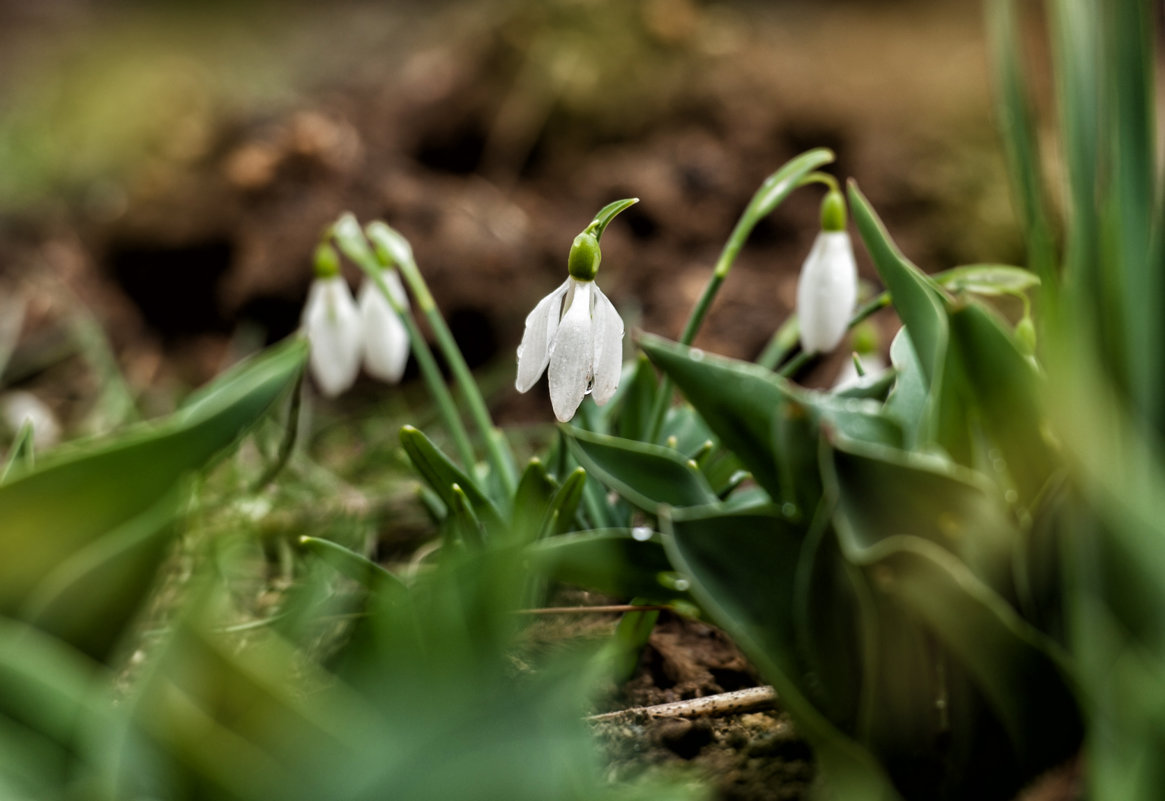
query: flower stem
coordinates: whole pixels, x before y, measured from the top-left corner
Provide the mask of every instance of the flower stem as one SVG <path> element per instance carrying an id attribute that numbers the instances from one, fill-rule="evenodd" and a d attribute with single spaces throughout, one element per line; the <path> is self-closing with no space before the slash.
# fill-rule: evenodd
<path id="1" fill-rule="evenodd" d="M 412 291 L 419 309 L 425 316 L 461 390 L 468 404 L 470 415 L 481 433 L 489 462 L 507 496 L 511 496 L 517 485 L 516 471 L 502 432 L 494 423 L 478 386 L 464 358 L 440 312 L 414 260 L 410 258 L 401 259 L 398 265 L 402 275 Z"/>
<path id="2" fill-rule="evenodd" d="M 373 258 L 371 265 L 358 260 L 357 264 L 376 285 L 378 289 L 405 324 L 413 352 L 424 380 L 437 405 L 441 417 L 454 441 L 459 457 L 467 471 L 471 472 L 476 459 L 469 435 L 461 419 L 455 403 L 433 354 L 428 344 L 408 309 L 399 304 L 383 277 L 384 268 Z"/>
<path id="3" fill-rule="evenodd" d="M 807 364 L 819 354 L 809 354 L 800 349 L 799 343 L 793 348 L 781 354 L 774 354 L 778 357 L 771 360 L 769 352 L 781 332 L 779 330 L 757 363 L 769 369 L 775 369 L 777 365 L 781 365 L 777 372 L 784 377 L 791 377 L 795 375 Z M 847 324 L 847 330 L 851 330 L 856 326 L 890 303 L 890 292 L 884 291 L 857 309 Z M 781 363 L 787 357 L 788 361 Z"/>
<path id="4" fill-rule="evenodd" d="M 740 217 L 723 248 L 708 283 L 693 309 L 679 340 L 680 344 L 688 346 L 693 342 L 718 292 L 750 234 L 760 220 L 774 210 L 797 188 L 808 182 L 825 182 L 824 173 L 815 172 L 817 168 L 833 160 L 833 153 L 827 149 L 819 148 L 805 153 L 789 161 L 763 182 Z M 672 393 L 672 382 L 666 374 L 660 383 L 653 407 L 647 441 L 654 442 L 660 435 Z"/>

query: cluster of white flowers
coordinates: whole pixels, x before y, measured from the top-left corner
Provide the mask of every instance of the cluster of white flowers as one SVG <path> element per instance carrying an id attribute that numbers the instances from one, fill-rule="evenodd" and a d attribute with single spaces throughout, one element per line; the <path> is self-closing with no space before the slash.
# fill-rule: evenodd
<path id="1" fill-rule="evenodd" d="M 598 238 L 587 230 L 575 238 L 568 261 L 569 276 L 564 283 L 540 301 L 526 318 L 524 334 L 517 351 L 516 390 L 526 393 L 548 370 L 551 401 L 556 417 L 563 422 L 571 420 L 585 396 L 590 393 L 598 406 L 610 401 L 617 388 L 622 368 L 623 322 L 612 304 L 593 281 L 600 262 Z M 808 354 L 829 352 L 837 347 L 846 334 L 857 301 L 857 271 L 853 248 L 846 226 L 845 202 L 838 190 L 832 188 L 822 203 L 821 229 L 802 268 L 797 288 L 797 311 L 802 349 Z"/>
<path id="2" fill-rule="evenodd" d="M 336 396 L 353 385 L 362 364 L 371 376 L 390 383 L 399 383 L 408 359 L 409 341 L 405 326 L 375 282 L 366 277 L 360 289 L 358 299 L 354 299 L 345 279 L 339 274 L 338 261 L 330 249 L 317 254 L 316 278 L 311 286 L 302 319 L 302 328 L 310 343 L 310 368 L 315 381 L 326 396 Z M 381 275 L 393 298 L 401 308 L 408 308 L 407 295 L 395 270 L 384 270 Z"/>

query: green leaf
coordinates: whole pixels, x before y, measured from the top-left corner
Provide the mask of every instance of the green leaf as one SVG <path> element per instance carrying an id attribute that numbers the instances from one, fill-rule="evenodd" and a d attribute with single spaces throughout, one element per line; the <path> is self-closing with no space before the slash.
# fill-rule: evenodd
<path id="1" fill-rule="evenodd" d="M 1013 608 L 948 551 L 919 537 L 897 535 L 868 546 L 859 540 L 859 534 L 841 517 L 838 528 L 843 550 L 851 560 L 865 568 L 875 588 L 902 604 L 940 640 L 965 669 L 1003 725 L 1022 776 L 1032 776 L 1066 758 L 1079 746 L 1081 723 L 1073 695 L 1056 660 L 1051 655 L 1057 648 L 1017 615 Z"/>
<path id="2" fill-rule="evenodd" d="M 917 352 L 924 376 L 931 387 L 939 386 L 948 338 L 947 322 L 941 295 L 931 280 L 905 258 L 891 240 L 883 224 L 852 180 L 849 187 L 849 198 L 855 221 L 866 247 L 883 282 L 889 291 L 896 311 L 911 335 L 911 342 Z"/>
<path id="3" fill-rule="evenodd" d="M 1030 271 L 1019 267 L 994 264 L 976 264 L 949 269 L 934 278 L 945 288 L 954 292 L 966 292 L 984 296 L 1013 295 L 1023 293 L 1040 286 L 1040 278 Z"/>
<path id="4" fill-rule="evenodd" d="M 636 361 L 634 370 L 629 380 L 624 382 L 613 401 L 617 412 L 616 432 L 621 438 L 644 441 L 648 435 L 655 396 L 659 388 L 654 369 L 646 358 L 640 354 Z"/>
<path id="5" fill-rule="evenodd" d="M 763 507 L 726 514 L 721 508 L 677 510 L 662 517 L 667 553 L 679 571 L 690 580 L 692 596 L 717 624 L 725 628 L 774 687 L 783 706 L 793 718 L 800 734 L 813 745 L 824 775 L 827 797 L 854 799 L 897 799 L 889 780 L 868 751 L 837 728 L 805 694 L 814 681 L 800 655 L 795 617 L 797 572 L 805 536 L 804 528 L 784 518 L 774 507 Z"/>
<path id="6" fill-rule="evenodd" d="M 986 454 L 983 460 L 992 465 L 1006 491 L 1013 484 L 1020 503 L 1030 506 L 1042 491 L 1059 463 L 1045 435 L 1046 420 L 1041 401 L 1042 384 L 1030 362 L 1023 356 L 1012 334 L 1004 329 L 989 312 L 972 303 L 950 314 L 952 378 L 958 382 L 957 393 L 965 399 L 964 415 L 971 415 L 982 427 L 997 454 Z"/>
<path id="7" fill-rule="evenodd" d="M 587 483 L 587 472 L 581 467 L 574 470 L 561 485 L 551 499 L 546 511 L 546 517 L 541 529 L 543 537 L 548 533 L 561 534 L 574 528 L 575 520 Z"/>
<path id="8" fill-rule="evenodd" d="M 896 378 L 894 385 L 884 404 L 884 414 L 900 423 L 904 436 L 904 446 L 914 450 L 924 443 L 927 432 L 927 422 L 930 416 L 930 398 L 921 365 L 907 329 L 902 327 L 891 342 L 890 357 Z"/>
<path id="9" fill-rule="evenodd" d="M 559 487 L 557 483 L 548 474 L 545 467 L 539 459 L 535 458 L 530 460 L 520 479 L 513 499 L 509 531 L 515 543 L 525 545 L 540 538 L 544 531 L 549 506 Z"/>
<path id="10" fill-rule="evenodd" d="M 145 596 L 159 581 L 158 571 L 165 558 L 174 535 L 173 519 L 177 510 L 180 493 L 172 490 L 147 510 L 70 554 L 44 576 L 19 609 L 18 616 L 40 629 L 67 642 L 94 659 L 108 661 L 117 646 L 122 644 Z"/>
<path id="11" fill-rule="evenodd" d="M 826 454 L 826 474 L 837 496 L 837 513 L 847 520 L 854 542 L 865 549 L 897 536 L 910 536 L 926 540 L 959 557 L 979 579 L 1005 597 L 1015 597 L 1012 569 L 1014 551 L 1023 546 L 1021 537 L 998 490 L 986 478 L 935 456 L 925 456 L 862 443 L 838 440 Z"/>
<path id="12" fill-rule="evenodd" d="M 460 503 L 453 488 L 458 485 L 466 501 L 489 532 L 500 532 L 504 530 L 504 522 L 496 506 L 468 475 L 455 465 L 437 446 L 415 427 L 407 425 L 401 429 L 400 438 L 403 448 L 420 476 L 440 498 L 451 515 Z"/>
<path id="13" fill-rule="evenodd" d="M 575 456 L 587 471 L 632 503 L 654 514 L 661 505 L 682 506 L 703 505 L 717 501 L 716 496 L 694 463 L 669 448 L 584 431 L 564 425 L 562 429 Z"/>
<path id="14" fill-rule="evenodd" d="M 664 602 L 687 597 L 686 593 L 670 589 L 659 579 L 673 570 L 658 535 L 648 533 L 649 539 L 641 539 L 628 529 L 598 529 L 546 538 L 532 545 L 528 552 L 533 569 L 556 581 L 572 584 L 620 598 L 645 598 L 655 602 Z"/>
<path id="15" fill-rule="evenodd" d="M 0 612 L 14 613 L 44 580 L 67 563 L 75 569 L 89 558 L 92 569 L 127 575 L 103 556 L 141 542 L 131 573 L 138 578 L 133 585 L 102 586 L 84 599 L 84 612 L 96 619 L 104 619 L 110 631 L 121 618 L 129 597 L 143 598 L 154 578 L 140 558 L 153 551 L 143 530 L 121 534 L 108 544 L 97 542 L 170 497 L 184 476 L 200 468 L 253 425 L 270 406 L 294 382 L 306 358 L 306 343 L 293 339 L 239 365 L 196 396 L 193 402 L 165 420 L 133 427 L 115 438 L 59 447 L 31 471 L 0 485 L 0 522 L 5 534 L 0 540 Z M 81 581 L 83 573 L 74 573 L 74 580 Z"/>
<path id="16" fill-rule="evenodd" d="M 0 484 L 21 472 L 32 468 L 35 460 L 34 431 L 31 421 L 25 421 L 18 431 L 9 451 L 8 456 L 0 473 Z"/>
<path id="17" fill-rule="evenodd" d="M 299 547 L 329 565 L 342 575 L 356 582 L 369 591 L 403 590 L 404 586 L 400 579 L 375 562 L 352 550 L 329 540 L 308 536 L 301 536 L 298 541 Z"/>
<path id="18" fill-rule="evenodd" d="M 106 687 L 111 678 L 103 669 L 60 641 L 20 622 L 0 617 L 0 746 L 0 788 L 5 780 L 17 779 L 30 797 L 60 798 L 67 778 L 77 767 L 80 735 L 87 726 L 99 731 L 108 724 L 108 709 L 105 705 Z"/>

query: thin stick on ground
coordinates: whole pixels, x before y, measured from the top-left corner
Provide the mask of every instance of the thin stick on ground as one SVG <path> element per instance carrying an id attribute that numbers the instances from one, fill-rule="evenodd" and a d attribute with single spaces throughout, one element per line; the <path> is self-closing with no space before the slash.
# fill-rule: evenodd
<path id="1" fill-rule="evenodd" d="M 585 719 L 590 722 L 605 722 L 647 718 L 677 718 L 710 717 L 733 714 L 765 708 L 772 705 L 777 699 L 776 693 L 771 686 L 762 686 L 687 700 L 644 707 L 638 707 L 590 716 Z"/>

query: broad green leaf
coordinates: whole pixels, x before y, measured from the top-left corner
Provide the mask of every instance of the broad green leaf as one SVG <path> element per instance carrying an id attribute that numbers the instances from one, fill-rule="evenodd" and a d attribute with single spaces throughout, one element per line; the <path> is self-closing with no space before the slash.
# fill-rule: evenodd
<path id="1" fill-rule="evenodd" d="M 998 490 L 982 476 L 935 456 L 924 456 L 862 443 L 839 440 L 826 453 L 825 471 L 837 496 L 837 513 L 847 519 L 854 542 L 866 549 L 884 540 L 905 535 L 926 540 L 959 557 L 979 579 L 1007 598 L 1014 597 L 1012 562 L 1015 551 L 1023 546 L 1021 537 Z"/>
<path id="2" fill-rule="evenodd" d="M 941 294 L 932 281 L 904 257 L 890 238 L 883 224 L 852 180 L 849 187 L 849 198 L 855 221 L 866 247 L 883 282 L 889 290 L 894 308 L 911 334 L 911 342 L 917 353 L 924 376 L 931 387 L 940 386 L 941 377 L 948 337 L 947 323 Z"/>
<path id="3" fill-rule="evenodd" d="M 184 476 L 200 467 L 242 435 L 295 380 L 306 358 L 306 343 L 293 339 L 239 365 L 197 395 L 193 402 L 163 421 L 138 425 L 114 438 L 63 446 L 45 457 L 34 471 L 22 474 L 0 487 L 0 611 L 14 611 L 53 569 L 100 538 L 138 516 L 170 493 Z M 103 603 L 100 597 L 89 597 L 88 604 L 95 607 Z"/>
<path id="4" fill-rule="evenodd" d="M 795 618 L 797 569 L 805 538 L 805 529 L 783 517 L 775 507 L 763 507 L 727 514 L 720 508 L 677 510 L 662 517 L 667 553 L 680 572 L 690 580 L 692 595 L 713 620 L 729 632 L 775 689 L 782 704 L 795 721 L 799 731 L 814 747 L 824 778 L 827 799 L 897 799 L 889 779 L 867 750 L 837 728 L 805 694 L 813 682 L 799 651 Z"/>
<path id="5" fill-rule="evenodd" d="M 563 431 L 577 460 L 591 474 L 632 503 L 654 514 L 661 505 L 682 506 L 704 505 L 715 502 L 717 498 L 696 465 L 669 448 L 584 431 L 563 425 Z"/>
<path id="6" fill-rule="evenodd" d="M 159 581 L 158 571 L 165 558 L 174 535 L 173 518 L 178 507 L 179 493 L 173 490 L 142 513 L 82 547 L 62 560 L 45 575 L 19 608 L 18 616 L 98 661 L 109 661 L 116 647 L 121 646 L 145 596 Z"/>
<path id="7" fill-rule="evenodd" d="M 978 305 L 970 304 L 956 310 L 950 314 L 952 377 L 958 381 L 957 393 L 964 398 L 964 411 L 980 424 L 996 454 L 985 454 L 988 463 L 1003 462 L 996 466 L 1003 486 L 1013 482 L 1020 504 L 1031 505 L 1046 485 L 1058 462 L 1045 435 L 1045 417 L 1040 399 L 1041 383 L 1032 365 L 1021 353 L 1012 335 L 1001 326 L 992 315 Z"/>
<path id="8" fill-rule="evenodd" d="M 781 498 L 783 488 L 772 443 L 774 416 L 786 400 L 771 372 L 760 367 L 707 356 L 702 351 L 685 348 L 657 337 L 644 334 L 639 343 L 651 360 L 672 379 L 724 444 L 734 452 L 759 483 L 775 498 Z"/>
<path id="9" fill-rule="evenodd" d="M 1073 694 L 1063 675 L 1054 645 L 1017 615 L 1013 608 L 948 551 L 916 536 L 894 536 L 869 546 L 863 544 L 842 516 L 837 524 L 843 550 L 851 560 L 865 568 L 875 588 L 902 604 L 939 639 L 967 671 L 1006 730 L 1020 776 L 1030 777 L 1070 756 L 1079 745 L 1081 724 Z"/>
<path id="10" fill-rule="evenodd" d="M 450 460 L 437 446 L 415 427 L 406 425 L 401 429 L 400 438 L 404 450 L 420 476 L 439 497 L 450 514 L 454 514 L 458 501 L 455 496 L 454 485 L 459 487 L 475 514 L 490 532 L 504 531 L 504 524 L 498 509 L 476 483 Z"/>
<path id="11" fill-rule="evenodd" d="M 616 433 L 626 439 L 645 441 L 651 424 L 651 416 L 656 394 L 659 389 L 654 369 L 646 358 L 641 355 L 636 359 L 630 378 L 624 381 L 612 403 L 617 412 Z"/>
<path id="12" fill-rule="evenodd" d="M 628 529 L 602 529 L 560 535 L 544 539 L 532 545 L 528 551 L 533 569 L 551 579 L 623 598 L 643 598 L 664 602 L 685 597 L 686 593 L 669 589 L 659 578 L 673 570 L 658 536 L 646 531 L 648 539 L 640 539 L 643 535 Z"/>
<path id="13" fill-rule="evenodd" d="M 885 402 L 884 410 L 886 415 L 899 423 L 903 431 L 905 448 L 915 449 L 924 443 L 928 431 L 931 397 L 928 393 L 925 378 L 908 330 L 902 326 L 892 341 L 890 351 L 891 362 L 895 372 L 895 383 Z"/>
<path id="14" fill-rule="evenodd" d="M 881 413 L 877 402 L 834 398 L 826 394 L 805 390 L 757 365 L 712 356 L 645 334 L 640 343 L 644 351 L 677 385 L 723 445 L 730 449 L 774 500 L 789 502 L 804 510 L 812 509 L 820 493 L 816 473 L 818 432 L 823 424 L 849 437 L 897 445 L 903 441 L 898 424 Z"/>

